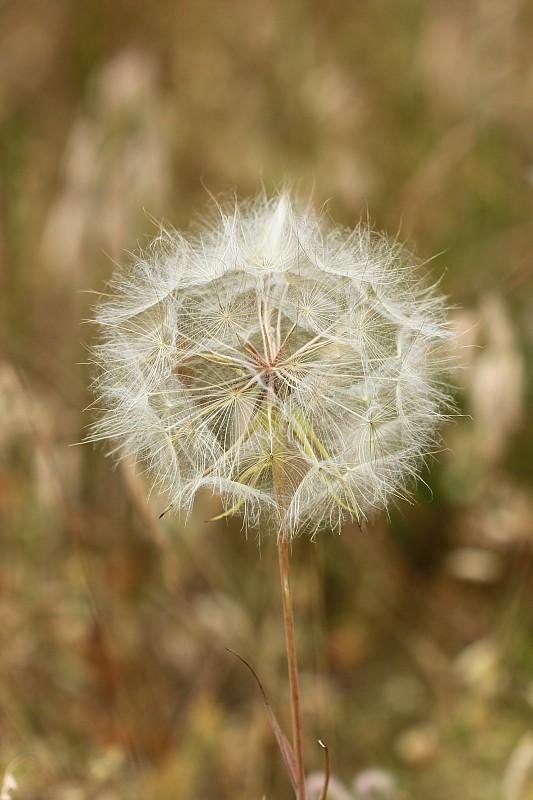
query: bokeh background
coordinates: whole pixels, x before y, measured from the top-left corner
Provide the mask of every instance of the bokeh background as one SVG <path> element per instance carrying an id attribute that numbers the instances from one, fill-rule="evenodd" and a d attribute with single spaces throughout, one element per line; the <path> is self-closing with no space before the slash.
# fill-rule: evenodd
<path id="1" fill-rule="evenodd" d="M 151 0 L 2 0 L 0 7 L 0 260 L 0 771 L 16 775 L 19 800 L 257 800 L 292 796 L 257 689 L 244 667 L 225 648 L 235 649 L 253 664 L 285 729 L 290 725 L 274 541 L 244 535 L 239 522 L 205 523 L 220 507 L 207 495 L 187 523 L 173 515 L 157 521 L 165 500 L 147 497 L 143 478 L 126 463 L 116 469 L 100 448 L 78 445 L 91 418 L 87 353 L 95 332 L 82 323 L 115 267 L 156 231 L 154 217 L 183 228 L 213 193 L 253 194 L 261 182 L 271 191 L 286 179 L 344 225 L 368 216 L 376 226 L 409 241 L 453 302 L 463 368 L 458 378 L 459 417 L 445 429 L 443 451 L 429 466 L 415 505 L 403 504 L 361 532 L 354 528 L 295 542 L 292 556 L 308 770 L 323 769 L 318 737 L 329 745 L 334 774 L 349 792 L 354 775 L 373 766 L 394 776 L 401 799 L 531 800 L 533 765 L 533 541 L 531 376 L 533 369 L 533 57 L 533 6 L 525 0 Z"/>

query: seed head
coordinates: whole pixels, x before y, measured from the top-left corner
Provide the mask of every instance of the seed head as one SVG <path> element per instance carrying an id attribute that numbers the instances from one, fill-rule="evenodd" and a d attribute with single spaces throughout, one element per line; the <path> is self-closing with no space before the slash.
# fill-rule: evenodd
<path id="1" fill-rule="evenodd" d="M 263 195 L 245 204 L 216 208 L 216 217 L 189 237 L 163 230 L 126 272 L 114 275 L 112 295 L 96 311 L 102 340 L 93 351 L 98 373 L 93 386 L 101 413 L 89 438 L 113 440 L 118 455 L 132 455 L 147 465 L 155 487 L 169 497 L 172 507 L 189 509 L 199 489 L 209 489 L 221 496 L 227 516 L 240 513 L 246 525 L 275 523 L 282 536 L 337 526 L 347 517 L 360 523 L 368 514 L 407 492 L 421 462 L 434 448 L 437 428 L 449 403 L 446 387 L 438 380 L 447 359 L 445 345 L 450 335 L 445 318 L 445 299 L 420 281 L 411 254 L 400 245 L 360 224 L 353 232 L 331 227 L 325 217 L 295 203 L 286 192 L 270 200 Z"/>

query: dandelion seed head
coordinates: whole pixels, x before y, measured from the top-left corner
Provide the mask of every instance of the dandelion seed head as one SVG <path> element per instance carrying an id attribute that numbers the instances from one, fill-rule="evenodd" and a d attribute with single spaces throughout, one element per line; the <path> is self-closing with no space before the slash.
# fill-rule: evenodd
<path id="1" fill-rule="evenodd" d="M 263 195 L 247 203 L 217 207 L 216 216 L 188 237 L 163 228 L 144 253 L 135 256 L 129 270 L 114 275 L 111 294 L 96 311 L 101 337 L 93 352 L 96 369 L 94 388 L 99 416 L 88 438 L 111 441 L 118 456 L 132 455 L 147 465 L 155 488 L 169 497 L 172 507 L 190 510 L 199 489 L 207 489 L 221 496 L 227 516 L 240 513 L 247 524 L 276 525 L 285 537 L 340 525 L 345 518 L 360 522 L 375 510 L 408 493 L 421 463 L 436 448 L 437 430 L 450 407 L 449 392 L 441 377 L 448 364 L 446 302 L 436 289 L 423 283 L 409 251 L 360 223 L 353 232 L 333 228 L 327 219 L 283 193 L 271 199 Z"/>

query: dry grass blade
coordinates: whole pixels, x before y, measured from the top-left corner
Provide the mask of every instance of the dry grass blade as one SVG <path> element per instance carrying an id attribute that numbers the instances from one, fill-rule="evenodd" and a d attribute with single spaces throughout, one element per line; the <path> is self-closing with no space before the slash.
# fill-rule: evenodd
<path id="1" fill-rule="evenodd" d="M 331 770 L 330 764 L 329 751 L 326 745 L 320 740 L 319 741 L 320 746 L 324 749 L 325 753 L 325 775 L 324 784 L 319 800 L 327 800 L 327 796 Z"/>
<path id="2" fill-rule="evenodd" d="M 248 668 L 255 680 L 260 690 L 268 718 L 277 743 L 294 791 L 297 792 L 297 785 L 295 757 L 291 746 L 280 727 L 272 708 L 269 702 L 265 691 L 257 674 L 251 665 L 241 656 L 230 648 L 225 649 L 237 658 Z"/>

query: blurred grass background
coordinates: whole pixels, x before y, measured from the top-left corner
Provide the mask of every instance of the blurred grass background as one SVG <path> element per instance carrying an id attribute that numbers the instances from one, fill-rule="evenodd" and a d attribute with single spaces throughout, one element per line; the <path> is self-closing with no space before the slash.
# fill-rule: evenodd
<path id="1" fill-rule="evenodd" d="M 377 766 L 394 774 L 402 799 L 531 800 L 533 764 L 533 540 L 531 379 L 533 347 L 532 238 L 533 202 L 533 5 L 521 0 L 359 0 L 226 0 L 91 0 L 3 0 L 0 6 L 0 291 L 0 769 L 16 774 L 21 800 L 243 800 L 291 796 L 255 684 L 225 647 L 236 649 L 255 666 L 286 729 L 290 725 L 274 542 L 245 539 L 238 522 L 205 524 L 219 505 L 207 495 L 186 525 L 174 515 L 157 522 L 163 500 L 145 500 L 146 488 L 127 464 L 117 469 L 93 446 L 75 447 L 90 420 L 86 351 L 94 332 L 79 323 L 91 315 L 92 291 L 101 291 L 115 266 L 155 231 L 152 216 L 183 228 L 212 192 L 254 193 L 260 181 L 272 189 L 286 178 L 348 226 L 367 214 L 377 226 L 412 242 L 421 258 L 439 255 L 428 267 L 453 300 L 465 367 L 459 379 L 464 416 L 445 430 L 446 449 L 424 477 L 432 488 L 368 527 L 296 542 L 293 559 L 308 769 L 323 768 L 319 737 L 329 744 L 334 773 L 346 785 L 366 767 Z"/>

